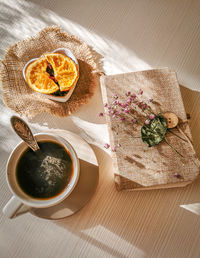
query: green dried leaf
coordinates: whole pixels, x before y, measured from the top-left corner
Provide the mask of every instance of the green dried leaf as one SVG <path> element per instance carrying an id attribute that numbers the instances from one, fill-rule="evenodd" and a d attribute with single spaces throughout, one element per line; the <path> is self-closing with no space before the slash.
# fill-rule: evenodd
<path id="1" fill-rule="evenodd" d="M 141 129 L 141 135 L 143 142 L 147 143 L 149 147 L 151 147 L 160 143 L 165 137 L 165 135 L 167 131 L 167 120 L 161 115 L 157 115 L 151 122 L 149 125 L 144 124 Z"/>

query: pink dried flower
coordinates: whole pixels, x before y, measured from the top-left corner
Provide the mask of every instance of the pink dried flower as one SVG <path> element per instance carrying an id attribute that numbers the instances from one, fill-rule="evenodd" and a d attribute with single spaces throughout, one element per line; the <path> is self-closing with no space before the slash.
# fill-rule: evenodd
<path id="1" fill-rule="evenodd" d="M 149 98 L 149 102 L 153 102 L 153 101 L 152 97 L 150 100 Z"/>
<path id="2" fill-rule="evenodd" d="M 118 113 L 116 112 L 117 113 L 113 114 L 113 117 L 116 118 L 118 117 Z"/>
<path id="3" fill-rule="evenodd" d="M 105 102 L 104 107 L 107 107 L 109 105 L 106 103 Z"/>
<path id="4" fill-rule="evenodd" d="M 125 117 L 121 117 L 120 120 L 123 121 L 125 120 Z"/>
<path id="5" fill-rule="evenodd" d="M 125 108 L 129 105 L 127 103 L 121 103 L 121 107 Z"/>
<path id="6" fill-rule="evenodd" d="M 116 152 L 116 147 L 115 147 L 111 149 L 112 152 Z"/>
<path id="7" fill-rule="evenodd" d="M 115 114 L 116 118 L 120 113 L 119 111 L 116 111 Z"/>
<path id="8" fill-rule="evenodd" d="M 104 114 L 101 112 L 100 114 L 99 112 L 99 117 L 103 117 Z"/>
<path id="9" fill-rule="evenodd" d="M 104 146 L 104 148 L 108 149 L 110 146 L 107 142 Z"/>
<path id="10" fill-rule="evenodd" d="M 136 119 L 132 119 L 131 121 L 132 123 L 136 123 L 138 121 Z"/>
<path id="11" fill-rule="evenodd" d="M 129 92 L 128 92 L 124 95 L 129 96 L 131 95 L 131 94 L 130 90 Z"/>
<path id="12" fill-rule="evenodd" d="M 118 142 L 117 147 L 121 147 L 121 144 L 119 143 Z"/>
<path id="13" fill-rule="evenodd" d="M 112 97 L 114 97 L 114 99 L 118 99 L 118 95 L 116 94 Z"/>
<path id="14" fill-rule="evenodd" d="M 141 100 L 140 102 L 136 102 L 136 105 L 140 108 L 142 109 L 143 103 Z"/>
<path id="15" fill-rule="evenodd" d="M 141 107 L 143 111 L 147 108 L 147 104 L 143 103 L 142 103 Z"/>
<path id="16" fill-rule="evenodd" d="M 115 100 L 114 104 L 117 105 L 121 104 L 120 103 L 119 100 Z"/>
<path id="17" fill-rule="evenodd" d="M 144 111 L 147 107 L 147 104 L 141 101 L 139 102 L 138 102 L 135 104 L 139 106 L 138 107 Z"/>
<path id="18" fill-rule="evenodd" d="M 126 100 L 126 104 L 130 104 L 132 102 L 132 98 L 130 97 Z"/>
<path id="19" fill-rule="evenodd" d="M 155 116 L 154 114 L 150 114 L 149 117 L 150 120 L 152 120 L 156 117 Z"/>
<path id="20" fill-rule="evenodd" d="M 143 94 L 143 90 L 140 89 L 139 92 L 140 96 L 141 95 Z"/>
<path id="21" fill-rule="evenodd" d="M 175 178 L 180 178 L 181 177 L 180 174 L 176 173 L 173 175 Z"/>
<path id="22" fill-rule="evenodd" d="M 151 122 L 150 118 L 149 120 L 148 118 L 144 123 L 147 125 L 149 125 Z"/>
<path id="23" fill-rule="evenodd" d="M 131 96 L 133 99 L 136 98 L 136 94 L 134 93 L 132 93 Z"/>
<path id="24" fill-rule="evenodd" d="M 129 112 L 130 114 L 130 109 L 129 108 L 125 108 L 124 111 L 124 113 L 128 114 Z"/>

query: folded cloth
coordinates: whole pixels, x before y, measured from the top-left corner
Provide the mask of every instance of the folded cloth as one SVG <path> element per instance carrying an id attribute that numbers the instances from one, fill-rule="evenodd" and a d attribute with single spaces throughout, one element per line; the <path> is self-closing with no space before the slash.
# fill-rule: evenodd
<path id="1" fill-rule="evenodd" d="M 115 172 L 114 176 L 117 190 L 130 190 L 167 188 L 184 186 L 190 183 L 199 175 L 200 167 L 200 163 L 196 156 L 192 143 L 191 134 L 182 99 L 176 73 L 167 68 L 158 69 L 101 77 L 101 83 L 102 95 L 105 108 L 106 118 L 108 123 L 113 162 Z M 123 111 L 124 118 L 120 120 L 121 116 L 113 114 L 112 109 L 109 115 L 109 106 L 113 106 L 114 100 L 118 106 L 126 101 L 133 93 L 136 93 L 138 101 L 138 106 L 146 103 L 147 107 L 145 110 L 150 110 L 154 114 L 162 114 L 166 112 L 172 112 L 176 114 L 179 119 L 179 124 L 175 128 L 168 130 L 165 136 L 165 140 L 154 146 L 150 147 L 141 139 L 141 128 L 146 118 L 141 106 L 133 114 L 125 111 L 126 105 L 121 107 Z M 131 119 L 132 115 L 136 116 Z M 138 123 L 143 120 L 142 124 Z"/>

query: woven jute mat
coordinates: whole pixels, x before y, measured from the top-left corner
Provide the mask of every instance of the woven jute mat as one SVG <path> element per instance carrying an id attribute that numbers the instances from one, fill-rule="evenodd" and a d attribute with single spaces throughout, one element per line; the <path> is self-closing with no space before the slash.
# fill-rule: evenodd
<path id="1" fill-rule="evenodd" d="M 2 61 L 2 65 L 0 70 L 0 74 L 2 89 L 3 100 L 6 105 L 13 110 L 21 115 L 31 118 L 42 112 L 48 112 L 54 115 L 63 116 L 69 115 L 77 110 L 81 104 L 86 104 L 91 96 L 93 95 L 94 89 L 99 79 L 100 56 L 89 46 L 84 42 L 74 36 L 62 31 L 59 26 L 52 26 L 50 27 L 46 27 L 35 36 L 20 41 L 9 47 L 6 51 L 4 59 Z M 44 53 L 53 51 L 58 48 L 66 48 L 72 51 L 79 63 L 79 68 L 80 76 L 75 89 L 70 99 L 66 102 L 62 103 L 50 100 L 41 94 L 38 93 L 29 88 L 23 77 L 22 71 L 25 64 L 31 59 L 40 57 Z"/>

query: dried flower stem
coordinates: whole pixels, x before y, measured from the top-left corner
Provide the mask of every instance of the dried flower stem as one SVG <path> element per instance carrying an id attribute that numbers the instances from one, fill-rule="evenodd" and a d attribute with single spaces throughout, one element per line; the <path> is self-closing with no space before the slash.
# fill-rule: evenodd
<path id="1" fill-rule="evenodd" d="M 175 152 L 183 158 L 183 155 L 174 148 L 166 139 L 165 137 L 164 140 Z"/>
<path id="2" fill-rule="evenodd" d="M 174 132 L 169 129 L 168 130 L 169 132 L 174 135 L 186 142 L 189 142 L 187 140 L 174 133 Z"/>

